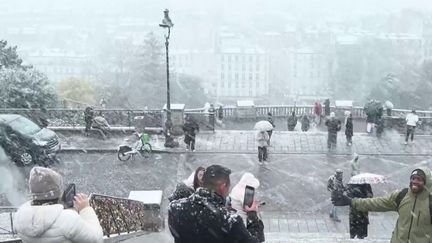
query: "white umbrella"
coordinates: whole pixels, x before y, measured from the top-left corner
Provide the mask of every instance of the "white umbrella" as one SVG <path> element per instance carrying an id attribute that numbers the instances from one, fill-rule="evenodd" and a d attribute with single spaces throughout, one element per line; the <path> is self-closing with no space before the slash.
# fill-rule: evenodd
<path id="1" fill-rule="evenodd" d="M 264 131 L 268 131 L 273 130 L 273 126 L 269 121 L 263 120 L 258 122 L 257 122 L 254 127 L 255 130 Z"/>
<path id="2" fill-rule="evenodd" d="M 375 174 L 369 173 L 361 173 L 350 178 L 348 184 L 374 184 L 385 183 L 387 182 L 384 176 L 382 175 Z"/>
<path id="3" fill-rule="evenodd" d="M 391 109 L 395 108 L 394 107 L 393 103 L 387 100 L 385 103 L 386 108 Z"/>

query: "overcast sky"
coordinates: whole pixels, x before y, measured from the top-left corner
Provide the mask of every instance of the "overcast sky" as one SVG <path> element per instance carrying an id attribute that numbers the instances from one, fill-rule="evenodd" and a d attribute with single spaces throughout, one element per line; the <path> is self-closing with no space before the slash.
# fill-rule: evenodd
<path id="1" fill-rule="evenodd" d="M 0 0 L 0 7 L 4 8 L 35 9 L 45 9 L 49 10 L 68 9 L 87 11 L 118 11 L 122 10 L 141 11 L 145 13 L 156 11 L 159 9 L 168 8 L 173 11 L 202 11 L 206 12 L 213 11 L 235 12 L 239 15 L 259 14 L 263 11 L 268 12 L 274 11 L 299 12 L 322 13 L 329 15 L 343 16 L 373 13 L 381 13 L 397 11 L 405 8 L 414 9 L 421 11 L 432 11 L 432 1 L 428 0 L 36 0 Z"/>

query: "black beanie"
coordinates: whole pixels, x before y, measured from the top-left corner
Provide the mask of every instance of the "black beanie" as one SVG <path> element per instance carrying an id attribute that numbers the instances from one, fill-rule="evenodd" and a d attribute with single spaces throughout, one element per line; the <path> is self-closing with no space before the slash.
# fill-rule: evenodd
<path id="1" fill-rule="evenodd" d="M 410 178 L 411 178 L 415 175 L 420 176 L 423 180 L 426 185 L 426 176 L 423 170 L 419 169 L 416 169 L 412 171 Z"/>

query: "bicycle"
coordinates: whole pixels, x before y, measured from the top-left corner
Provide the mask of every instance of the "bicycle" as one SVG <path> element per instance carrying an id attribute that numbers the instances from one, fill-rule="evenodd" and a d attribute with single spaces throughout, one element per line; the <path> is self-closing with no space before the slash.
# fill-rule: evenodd
<path id="1" fill-rule="evenodd" d="M 150 143 L 149 142 L 150 138 L 149 134 L 145 133 L 140 134 L 138 133 L 137 135 L 139 139 L 134 145 L 133 147 L 132 147 L 128 145 L 121 145 L 119 146 L 117 156 L 120 161 L 126 161 L 138 154 L 145 158 L 149 158 L 152 152 L 152 147 Z"/>

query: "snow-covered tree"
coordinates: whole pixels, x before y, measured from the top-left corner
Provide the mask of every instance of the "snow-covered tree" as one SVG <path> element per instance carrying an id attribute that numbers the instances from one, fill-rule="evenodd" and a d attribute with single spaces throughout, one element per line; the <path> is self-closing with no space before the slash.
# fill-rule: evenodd
<path id="1" fill-rule="evenodd" d="M 7 41 L 3 40 L 0 40 L 0 104 L 2 108 L 31 108 L 50 107 L 55 106 L 56 94 L 54 90 L 50 85 L 46 76 L 46 75 L 36 70 L 31 66 L 22 65 L 22 60 L 17 53 L 17 46 L 11 47 L 7 47 Z"/>
<path id="2" fill-rule="evenodd" d="M 51 107 L 55 105 L 56 99 L 56 94 L 52 86 L 50 86 L 46 75 L 32 68 L 25 70 L 21 68 L 2 68 L 0 71 L 0 100 L 2 108 L 30 108 Z"/>
<path id="3" fill-rule="evenodd" d="M 7 41 L 3 40 L 0 40 L 0 69 L 5 68 L 24 68 L 26 67 L 22 66 L 22 61 L 19 57 L 16 50 L 17 50 L 17 46 L 11 47 L 7 47 Z"/>

